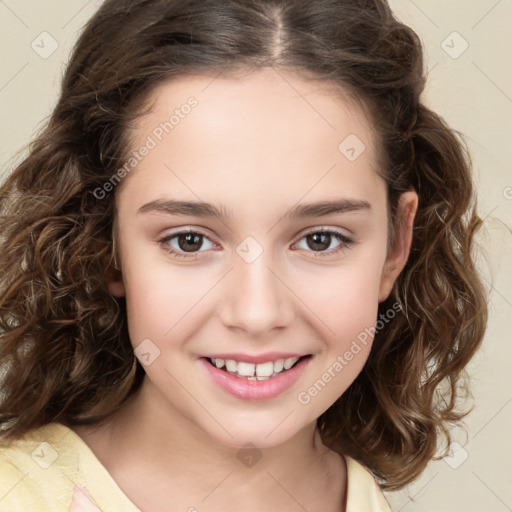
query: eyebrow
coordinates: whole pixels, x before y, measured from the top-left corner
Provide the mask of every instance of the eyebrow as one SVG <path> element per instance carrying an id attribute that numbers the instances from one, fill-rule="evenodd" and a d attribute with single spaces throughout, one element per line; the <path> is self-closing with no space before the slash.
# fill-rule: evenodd
<path id="1" fill-rule="evenodd" d="M 160 212 L 168 214 L 183 215 L 202 217 L 212 217 L 221 220 L 227 219 L 231 217 L 231 212 L 223 206 L 218 207 L 210 203 L 189 201 L 169 200 L 154 200 L 145 204 L 138 209 L 138 213 L 156 212 Z M 371 204 L 366 200 L 342 198 L 334 201 L 323 201 L 311 203 L 306 203 L 295 206 L 286 213 L 283 218 L 288 219 L 305 218 L 330 215 L 361 210 L 371 210 Z"/>

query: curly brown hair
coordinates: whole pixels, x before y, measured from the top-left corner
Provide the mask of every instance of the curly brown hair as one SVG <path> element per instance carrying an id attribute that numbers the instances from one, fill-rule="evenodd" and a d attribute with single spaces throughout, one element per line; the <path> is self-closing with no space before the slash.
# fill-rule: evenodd
<path id="1" fill-rule="evenodd" d="M 268 66 L 338 85 L 358 100 L 370 114 L 379 139 L 379 168 L 387 184 L 390 237 L 393 233 L 399 196 L 412 187 L 419 197 L 410 256 L 389 297 L 378 306 L 381 314 L 398 302 L 401 306 L 394 319 L 379 330 L 364 368 L 346 392 L 317 419 L 324 444 L 359 461 L 373 472 L 383 489 L 396 490 L 416 479 L 436 452 L 441 433 L 450 441 L 449 424 L 457 424 L 469 411 L 459 411 L 459 400 L 468 388 L 465 367 L 481 344 L 487 321 L 487 296 L 474 263 L 474 235 L 482 220 L 477 216 L 469 150 L 459 133 L 448 127 L 443 119 L 419 101 L 426 82 L 421 42 L 415 32 L 396 18 L 384 0 L 107 0 L 89 21 L 76 44 L 64 76 L 60 98 L 45 128 L 30 145 L 28 155 L 7 177 L 0 190 L 1 206 L 0 348 L 1 382 L 0 405 L 0 439 L 5 443 L 38 426 L 55 421 L 70 425 L 93 424 L 107 419 L 140 385 L 145 373 L 129 342 L 125 299 L 112 296 L 105 283 L 113 265 L 112 235 L 116 212 L 114 193 L 99 199 L 96 192 L 122 167 L 127 157 L 128 131 L 152 89 L 164 80 L 190 73 L 215 74 Z"/>

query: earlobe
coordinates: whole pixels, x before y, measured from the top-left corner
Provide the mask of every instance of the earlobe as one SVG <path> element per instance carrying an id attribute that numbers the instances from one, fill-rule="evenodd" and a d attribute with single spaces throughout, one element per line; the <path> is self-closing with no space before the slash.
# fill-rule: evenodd
<path id="1" fill-rule="evenodd" d="M 394 284 L 400 273 L 406 265 L 409 255 L 412 242 L 413 226 L 418 204 L 418 197 L 416 191 L 410 190 L 400 196 L 399 204 L 397 210 L 397 216 L 394 245 L 390 250 L 382 270 L 379 294 L 379 302 L 386 300 L 390 294 Z"/>
<path id="2" fill-rule="evenodd" d="M 115 239 L 114 237 L 112 250 L 113 252 L 113 264 L 109 268 L 107 275 L 107 282 L 109 290 L 112 295 L 116 297 L 125 297 L 125 289 L 122 272 L 119 268 L 119 265 L 117 261 L 117 253 L 115 243 Z"/>
<path id="3" fill-rule="evenodd" d="M 124 281 L 123 281 L 121 272 L 118 269 L 110 268 L 107 274 L 107 282 L 109 290 L 112 295 L 116 297 L 125 297 L 125 292 Z"/>
<path id="4" fill-rule="evenodd" d="M 105 255 L 103 261 L 108 267 L 105 274 L 105 281 L 111 294 L 116 297 L 125 297 L 125 290 L 122 272 L 121 271 L 117 262 L 117 256 L 115 244 L 115 239 L 113 242 L 112 252 L 114 255 L 112 264 L 109 262 L 110 256 Z M 108 245 L 108 242 L 103 238 L 100 240 L 96 239 L 91 245 L 91 251 L 98 253 Z"/>

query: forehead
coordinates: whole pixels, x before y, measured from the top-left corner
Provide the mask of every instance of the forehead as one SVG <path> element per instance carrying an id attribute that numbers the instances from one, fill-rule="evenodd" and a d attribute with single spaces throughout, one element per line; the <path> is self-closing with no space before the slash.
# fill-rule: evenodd
<path id="1" fill-rule="evenodd" d="M 121 185 L 130 189 L 131 201 L 152 200 L 168 191 L 183 193 L 190 199 L 211 193 L 232 198 L 236 195 L 243 204 L 245 195 L 260 195 L 268 199 L 284 197 L 289 201 L 298 200 L 306 193 L 312 201 L 314 194 L 324 194 L 343 187 L 346 194 L 359 195 L 363 189 L 371 190 L 378 178 L 375 136 L 368 113 L 346 91 L 327 82 L 314 81 L 270 68 L 234 76 L 191 75 L 165 81 L 157 86 L 147 98 L 145 115 L 141 115 L 128 133 L 130 151 L 137 151 L 145 146 L 152 146 Z"/>
<path id="2" fill-rule="evenodd" d="M 145 96 L 142 114 L 134 125 L 135 131 L 129 134 L 133 137 L 156 127 L 158 123 L 168 121 L 174 112 L 180 114 L 189 99 L 194 98 L 200 106 L 200 116 L 196 116 L 196 125 L 201 120 L 208 124 L 215 116 L 215 128 L 219 129 L 224 120 L 229 117 L 229 121 L 243 121 L 248 128 L 252 123 L 256 129 L 264 127 L 272 133 L 272 122 L 277 117 L 281 117 L 279 124 L 275 124 L 276 130 L 282 128 L 287 124 L 293 126 L 293 132 L 298 135 L 301 131 L 317 132 L 321 133 L 325 131 L 338 132 L 339 137 L 347 128 L 347 122 L 362 135 L 369 130 L 372 140 L 365 141 L 372 144 L 376 136 L 372 128 L 374 124 L 362 98 L 344 86 L 324 80 L 313 80 L 311 75 L 301 75 L 299 71 L 284 71 L 271 68 L 263 68 L 255 70 L 249 69 L 220 75 L 191 73 L 165 80 L 156 86 Z M 298 126 L 293 123 L 299 119 L 307 124 Z M 237 119 L 234 115 L 236 111 L 239 115 Z"/>

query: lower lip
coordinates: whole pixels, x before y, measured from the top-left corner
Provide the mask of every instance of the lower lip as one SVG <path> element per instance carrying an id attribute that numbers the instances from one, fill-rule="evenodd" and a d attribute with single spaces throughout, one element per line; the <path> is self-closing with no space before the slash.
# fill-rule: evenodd
<path id="1" fill-rule="evenodd" d="M 214 382 L 222 389 L 228 393 L 238 398 L 246 400 L 263 400 L 275 397 L 291 387 L 305 370 L 312 356 L 309 356 L 302 359 L 292 368 L 283 372 L 272 378 L 265 380 L 250 380 L 243 378 L 239 378 L 215 367 L 210 364 L 206 358 L 201 358 L 200 361 Z"/>

